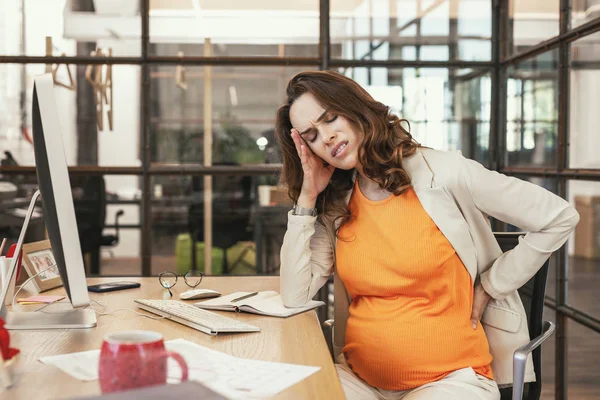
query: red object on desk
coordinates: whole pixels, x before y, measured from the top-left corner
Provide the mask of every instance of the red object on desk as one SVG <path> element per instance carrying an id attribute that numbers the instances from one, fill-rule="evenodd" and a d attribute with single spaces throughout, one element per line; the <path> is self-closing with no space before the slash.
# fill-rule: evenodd
<path id="1" fill-rule="evenodd" d="M 19 349 L 10 348 L 10 336 L 8 330 L 4 328 L 5 322 L 1 317 L 0 320 L 0 350 L 2 358 L 5 361 L 12 359 L 15 355 L 19 354 Z"/>
<path id="2" fill-rule="evenodd" d="M 21 249 L 19 256 L 16 273 L 16 278 L 15 282 L 19 280 L 22 267 L 22 261 L 23 253 Z M 7 250 L 6 258 L 12 258 L 14 255 L 16 248 L 16 243 L 11 245 L 8 251 Z"/>
<path id="3" fill-rule="evenodd" d="M 108 335 L 103 342 L 101 349 L 99 361 L 99 379 L 101 390 L 105 393 L 156 385 L 167 384 L 167 359 L 172 356 L 180 366 L 182 373 L 181 381 L 188 381 L 188 367 L 184 359 L 179 353 L 166 351 L 163 338 L 160 333 L 148 331 L 122 331 Z"/>

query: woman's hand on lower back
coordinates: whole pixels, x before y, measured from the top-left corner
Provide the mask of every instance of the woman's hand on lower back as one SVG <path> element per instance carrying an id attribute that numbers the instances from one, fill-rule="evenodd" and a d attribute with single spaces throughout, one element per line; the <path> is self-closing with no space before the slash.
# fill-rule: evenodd
<path id="1" fill-rule="evenodd" d="M 479 321 L 480 321 L 483 314 L 485 308 L 491 297 L 485 290 L 480 282 L 478 282 L 475 287 L 474 290 L 473 307 L 471 317 L 471 322 L 474 330 L 476 329 Z"/>

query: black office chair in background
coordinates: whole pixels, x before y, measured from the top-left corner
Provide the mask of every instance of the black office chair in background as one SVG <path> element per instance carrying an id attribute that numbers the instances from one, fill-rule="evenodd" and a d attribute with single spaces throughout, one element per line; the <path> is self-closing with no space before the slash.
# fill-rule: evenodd
<path id="1" fill-rule="evenodd" d="M 539 400 L 541 392 L 542 379 L 541 362 L 541 350 L 540 345 L 553 334 L 555 327 L 552 322 L 543 320 L 543 311 L 545 292 L 549 261 L 547 261 L 531 280 L 522 287 L 518 291 L 524 306 L 528 320 L 530 338 L 532 338 L 530 342 L 516 350 L 513 356 L 513 386 L 500 389 L 502 400 Z M 505 252 L 515 247 L 518 243 L 518 238 L 526 233 L 523 232 L 494 233 L 501 249 Z M 334 320 L 324 321 L 323 327 L 326 340 L 332 357 L 334 357 L 333 346 L 333 338 Z M 523 384 L 524 380 L 526 360 L 531 353 L 537 381 Z"/>
<path id="2" fill-rule="evenodd" d="M 252 204 L 252 178 L 248 176 L 212 176 L 212 206 L 213 210 L 212 217 L 212 246 L 223 250 L 223 274 L 228 274 L 237 266 L 244 262 L 244 257 L 251 249 L 248 245 L 237 258 L 229 265 L 227 254 L 228 249 L 240 242 L 251 242 L 253 238 L 250 222 L 250 212 Z M 188 227 L 192 241 L 191 251 L 192 269 L 198 269 L 196 253 L 196 242 L 204 242 L 204 176 L 197 176 L 192 178 L 192 195 L 193 199 L 188 211 Z M 229 163 L 222 163 L 218 165 L 237 165 Z"/>
<path id="3" fill-rule="evenodd" d="M 99 275 L 100 271 L 101 247 L 114 247 L 120 242 L 119 219 L 124 214 L 124 210 L 118 210 L 115 215 L 115 234 L 103 234 L 105 224 L 107 204 L 105 182 L 104 177 L 100 176 L 75 176 L 71 178 L 72 190 L 82 254 L 90 253 L 90 273 L 93 275 Z"/>
<path id="4" fill-rule="evenodd" d="M 14 157 L 10 151 L 4 151 L 4 153 L 5 157 L 1 160 L 0 161 L 0 165 L 5 166 L 18 166 L 19 164 Z"/>
<path id="5" fill-rule="evenodd" d="M 124 210 L 118 210 L 115 215 L 115 234 L 113 235 L 110 234 L 101 236 L 101 240 L 100 245 L 103 247 L 113 247 L 119 244 L 120 238 L 119 227 L 120 229 L 119 222 L 119 218 L 124 215 Z"/>

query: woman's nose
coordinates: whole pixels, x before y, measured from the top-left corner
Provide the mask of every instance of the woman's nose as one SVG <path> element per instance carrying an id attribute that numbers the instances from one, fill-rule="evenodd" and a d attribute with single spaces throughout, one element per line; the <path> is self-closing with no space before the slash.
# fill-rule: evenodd
<path id="1" fill-rule="evenodd" d="M 326 143 L 330 143 L 334 141 L 336 137 L 336 134 L 334 130 L 333 129 L 325 128 L 320 132 L 322 132 L 321 134 L 324 142 Z"/>

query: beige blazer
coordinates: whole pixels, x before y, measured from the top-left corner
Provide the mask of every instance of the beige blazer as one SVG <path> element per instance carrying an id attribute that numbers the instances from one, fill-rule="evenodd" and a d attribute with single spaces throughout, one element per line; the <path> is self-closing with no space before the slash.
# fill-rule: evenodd
<path id="1" fill-rule="evenodd" d="M 477 162 L 466 158 L 459 152 L 445 152 L 421 147 L 415 154 L 404 161 L 404 167 L 411 178 L 414 189 L 424 209 L 452 245 L 474 281 L 479 280 L 492 298 L 484 312 L 482 320 L 493 358 L 492 367 L 495 378 L 499 385 L 512 383 L 512 357 L 515 350 L 529 341 L 527 318 L 517 290 L 533 276 L 550 256 L 564 244 L 579 220 L 579 215 L 568 202 L 539 186 L 486 169 Z M 288 214 L 288 225 L 281 250 L 281 294 L 285 305 L 291 307 L 300 306 L 313 298 L 335 270 L 335 238 L 333 226 L 316 222 L 317 217 L 292 215 Z M 340 279 L 335 279 L 335 314 L 334 347 L 337 356 L 345 344 L 345 331 L 350 299 Z M 488 215 L 516 226 L 528 233 L 520 237 L 519 244 L 512 250 L 503 254 L 491 230 Z M 536 380 L 530 356 L 526 369 L 526 382 Z"/>

